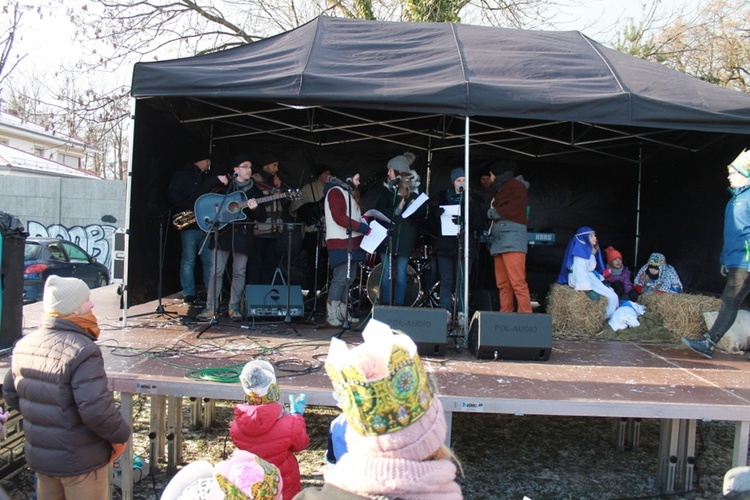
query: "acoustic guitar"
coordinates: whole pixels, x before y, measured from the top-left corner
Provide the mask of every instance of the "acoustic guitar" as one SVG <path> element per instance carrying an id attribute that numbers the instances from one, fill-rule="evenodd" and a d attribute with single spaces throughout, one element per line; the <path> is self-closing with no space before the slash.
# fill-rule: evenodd
<path id="1" fill-rule="evenodd" d="M 198 226 L 207 233 L 214 229 L 213 225 L 216 224 L 215 230 L 223 229 L 229 222 L 244 220 L 248 217 L 242 210 L 247 207 L 248 198 L 242 190 L 224 195 L 209 193 L 200 196 L 195 203 L 194 210 Z M 266 196 L 254 198 L 258 205 L 280 199 L 296 200 L 301 198 L 300 190 L 287 190 L 289 191 L 276 193 Z"/>

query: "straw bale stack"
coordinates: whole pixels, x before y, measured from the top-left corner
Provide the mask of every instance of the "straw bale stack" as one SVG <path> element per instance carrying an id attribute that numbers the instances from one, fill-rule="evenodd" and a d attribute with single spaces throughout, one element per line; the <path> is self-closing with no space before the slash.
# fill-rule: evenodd
<path id="1" fill-rule="evenodd" d="M 601 331 L 604 325 L 606 305 L 606 298 L 602 297 L 597 301 L 591 300 L 585 291 L 577 291 L 567 285 L 553 284 L 550 289 L 547 302 L 546 311 L 552 318 L 553 333 L 580 336 L 591 336 Z"/>
<path id="2" fill-rule="evenodd" d="M 671 332 L 678 339 L 683 336 L 690 338 L 697 338 L 703 335 L 707 330 L 703 316 L 703 312 L 715 311 L 719 310 L 721 303 L 719 298 L 695 294 L 650 293 L 641 296 L 638 301 L 651 311 L 656 313 L 664 328 Z"/>

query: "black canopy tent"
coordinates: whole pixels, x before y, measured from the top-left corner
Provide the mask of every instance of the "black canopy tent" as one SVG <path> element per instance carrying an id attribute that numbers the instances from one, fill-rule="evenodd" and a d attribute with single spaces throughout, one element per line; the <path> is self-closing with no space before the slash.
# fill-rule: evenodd
<path id="1" fill-rule="evenodd" d="M 556 246 L 534 249 L 529 253 L 529 269 L 540 273 L 542 283 L 554 280 L 565 245 L 576 226 L 595 226 L 603 243 L 618 246 L 630 264 L 642 263 L 651 251 L 663 251 L 689 287 L 718 292 L 722 282 L 716 271 L 721 243 L 721 212 L 726 201 L 724 164 L 750 142 L 750 97 L 603 47 L 577 32 L 545 32 L 482 27 L 445 23 L 433 24 L 360 21 L 322 16 L 296 29 L 256 43 L 214 54 L 135 65 L 132 89 L 136 102 L 131 185 L 129 257 L 138 256 L 138 266 L 129 266 L 129 296 L 139 302 L 154 297 L 158 254 L 154 246 L 155 216 L 168 209 L 163 193 L 170 174 L 196 142 L 212 148 L 217 166 L 238 151 L 277 153 L 289 184 L 306 183 L 314 163 L 327 162 L 335 167 L 355 162 L 362 167 L 365 189 L 380 184 L 387 159 L 408 149 L 416 152 L 423 179 L 430 178 L 430 192 L 445 185 L 448 170 L 468 160 L 469 172 L 489 159 L 514 159 L 530 183 L 531 230 L 556 232 Z M 170 273 L 168 264 L 165 290 L 178 289 L 177 272 Z M 179 261 L 175 237 L 166 259 Z"/>

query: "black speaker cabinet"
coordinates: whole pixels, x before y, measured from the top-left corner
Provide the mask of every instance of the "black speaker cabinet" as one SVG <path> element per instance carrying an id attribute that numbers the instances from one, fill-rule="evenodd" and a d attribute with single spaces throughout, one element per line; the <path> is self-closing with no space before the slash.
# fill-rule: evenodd
<path id="1" fill-rule="evenodd" d="M 443 308 L 417 308 L 375 305 L 372 311 L 372 318 L 387 324 L 396 332 L 408 335 L 417 346 L 418 353 L 423 356 L 444 356 L 446 347 L 447 339 L 448 314 Z"/>
<path id="2" fill-rule="evenodd" d="M 287 308 L 287 299 L 289 302 L 289 315 L 293 317 L 299 317 L 304 316 L 304 303 L 300 285 L 292 285 L 288 287 L 287 285 L 246 285 L 245 292 L 246 305 L 245 312 L 246 317 L 253 316 L 286 316 Z"/>
<path id="3" fill-rule="evenodd" d="M 531 314 L 487 312 L 477 311 L 472 318 L 469 329 L 468 343 L 470 351 L 479 359 L 496 359 L 545 361 L 550 358 L 552 346 L 552 323 L 550 315 L 535 313 Z"/>

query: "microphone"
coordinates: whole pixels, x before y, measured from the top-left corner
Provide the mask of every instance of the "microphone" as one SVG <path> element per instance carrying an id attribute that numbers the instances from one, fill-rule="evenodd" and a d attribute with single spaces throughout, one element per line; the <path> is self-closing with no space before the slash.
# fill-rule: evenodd
<path id="1" fill-rule="evenodd" d="M 232 177 L 236 178 L 237 176 L 238 178 L 238 172 L 235 171 L 232 175 Z"/>
<path id="2" fill-rule="evenodd" d="M 464 184 L 460 184 L 458 188 L 458 192 L 464 192 L 465 188 Z"/>
<path id="3" fill-rule="evenodd" d="M 345 181 L 347 185 L 348 185 L 353 188 L 354 187 L 353 180 L 351 177 L 348 177 Z"/>

